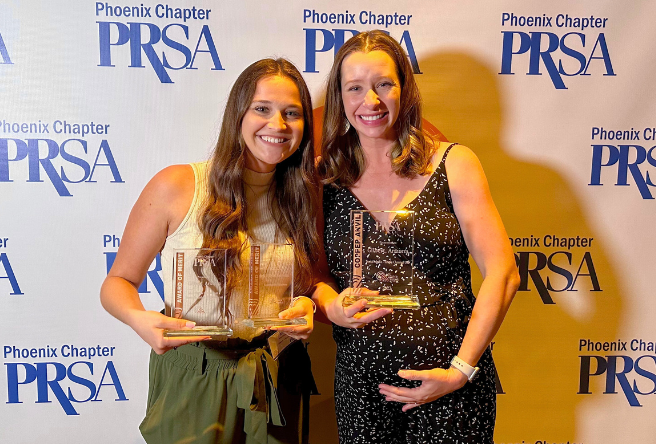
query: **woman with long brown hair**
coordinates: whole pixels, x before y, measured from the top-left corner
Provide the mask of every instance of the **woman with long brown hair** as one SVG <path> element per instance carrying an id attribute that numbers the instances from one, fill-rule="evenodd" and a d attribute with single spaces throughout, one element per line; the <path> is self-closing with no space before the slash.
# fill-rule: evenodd
<path id="1" fill-rule="evenodd" d="M 308 394 L 314 389 L 307 352 L 300 341 L 291 345 L 274 361 L 266 344 L 271 333 L 233 323 L 233 337 L 221 341 L 202 336 L 183 338 L 164 337 L 164 329 L 193 328 L 194 320 L 176 319 L 143 308 L 137 290 L 156 254 L 161 252 L 163 270 L 173 270 L 173 248 L 227 249 L 226 280 L 229 318 L 235 320 L 247 317 L 248 306 L 243 289 L 248 286 L 243 273 L 248 247 L 252 243 L 293 243 L 295 264 L 294 294 L 308 294 L 312 288 L 312 263 L 317 261 L 318 237 L 314 218 L 318 187 L 314 173 L 312 133 L 313 126 L 311 98 L 302 76 L 291 63 L 283 59 L 264 59 L 251 65 L 238 77 L 229 95 L 217 144 L 209 162 L 168 167 L 156 175 L 147 185 L 132 209 L 115 261 L 101 289 L 101 302 L 108 312 L 131 327 L 152 347 L 147 415 L 139 428 L 148 443 L 298 443 L 307 441 Z M 279 328 L 295 339 L 306 339 L 313 329 L 313 303 L 308 297 L 298 297 L 291 308 L 281 313 L 284 318 L 304 317 L 307 324 Z M 165 300 L 170 300 L 172 283 L 165 281 Z"/>
<path id="2" fill-rule="evenodd" d="M 313 298 L 334 325 L 333 335 L 337 344 L 335 392 L 340 443 L 492 443 L 495 418 L 495 371 L 489 346 L 508 309 L 518 285 L 518 275 L 506 233 L 490 194 L 481 165 L 471 150 L 460 145 L 435 141 L 422 129 L 421 99 L 407 55 L 396 41 L 379 30 L 354 35 L 337 53 L 328 81 L 319 172 L 323 183 L 324 241 L 328 266 L 340 295 L 328 285 L 320 284 Z M 345 308 L 342 304 L 349 285 L 351 261 L 350 210 L 402 210 L 414 210 L 414 294 L 419 297 L 419 310 L 396 310 L 382 309 L 360 312 L 368 304 L 365 298 Z M 470 252 L 485 279 L 476 298 L 472 291 L 468 259 Z"/>

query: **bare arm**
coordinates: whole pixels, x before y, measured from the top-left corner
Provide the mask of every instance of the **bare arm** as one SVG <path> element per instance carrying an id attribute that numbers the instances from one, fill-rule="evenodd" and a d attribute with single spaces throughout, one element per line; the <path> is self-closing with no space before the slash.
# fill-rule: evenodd
<path id="1" fill-rule="evenodd" d="M 455 146 L 447 158 L 446 164 L 454 209 L 460 223 L 464 238 L 471 254 L 482 274 L 483 280 L 466 334 L 458 354 L 460 358 L 474 367 L 486 348 L 490 343 L 498 330 L 505 316 L 519 285 L 519 278 L 512 250 L 503 224 L 491 196 L 486 178 L 477 157 L 467 147 Z"/>
<path id="2" fill-rule="evenodd" d="M 173 347 L 206 338 L 202 337 L 175 339 L 163 337 L 163 329 L 191 327 L 195 324 L 185 320 L 169 318 L 157 312 L 144 310 L 137 289 L 144 278 L 150 265 L 157 254 L 162 248 L 168 235 L 174 231 L 183 219 L 189 209 L 193 196 L 195 183 L 193 171 L 189 165 L 179 165 L 166 168 L 156 175 L 146 186 L 131 211 L 115 261 L 101 288 L 101 303 L 108 312 L 129 326 L 158 353 L 163 353 Z"/>

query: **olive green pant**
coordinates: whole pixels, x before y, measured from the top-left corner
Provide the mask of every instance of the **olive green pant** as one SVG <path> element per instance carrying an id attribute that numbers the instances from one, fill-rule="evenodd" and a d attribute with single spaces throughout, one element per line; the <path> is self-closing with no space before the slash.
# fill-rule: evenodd
<path id="1" fill-rule="evenodd" d="M 308 427 L 309 393 L 314 387 L 307 353 L 302 343 L 295 343 L 282 353 L 279 362 L 274 360 L 264 348 L 244 350 L 214 349 L 204 343 L 187 344 L 160 355 L 151 352 L 147 413 L 140 426 L 141 433 L 148 444 L 197 444 L 234 443 L 257 444 L 307 443 Z"/>

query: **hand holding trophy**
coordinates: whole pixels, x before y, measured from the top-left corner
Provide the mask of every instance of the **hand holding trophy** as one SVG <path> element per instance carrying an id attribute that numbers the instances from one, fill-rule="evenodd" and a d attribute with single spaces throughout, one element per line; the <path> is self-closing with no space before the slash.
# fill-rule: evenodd
<path id="1" fill-rule="evenodd" d="M 233 332 L 228 321 L 228 307 L 226 295 L 226 251 L 207 249 L 186 249 L 174 251 L 172 300 L 166 302 L 166 316 L 187 319 L 196 323 L 195 327 L 188 329 L 166 329 L 164 336 L 169 337 L 200 336 L 231 336 Z M 280 319 L 279 313 L 291 307 L 293 300 L 294 270 L 294 249 L 292 244 L 252 244 L 249 248 L 248 271 L 244 278 L 248 278 L 248 317 L 240 321 L 244 325 L 256 328 L 260 327 L 267 328 L 308 324 L 304 318 Z"/>

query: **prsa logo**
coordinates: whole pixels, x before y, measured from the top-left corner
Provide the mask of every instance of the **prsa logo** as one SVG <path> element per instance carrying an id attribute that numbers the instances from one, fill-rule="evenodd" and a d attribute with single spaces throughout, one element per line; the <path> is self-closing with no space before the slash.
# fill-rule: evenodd
<path id="1" fill-rule="evenodd" d="M 7 290 L 9 295 L 23 295 L 17 279 L 11 264 L 7 252 L 4 251 L 0 251 L 0 294 L 4 294 Z M 0 237 L 0 249 L 6 249 L 7 247 L 9 238 L 5 237 Z"/>
<path id="2" fill-rule="evenodd" d="M 5 43 L 3 39 L 1 32 L 0 34 L 0 64 L 14 64 L 11 60 L 10 56 Z"/>
<path id="3" fill-rule="evenodd" d="M 95 17 L 115 18 L 111 21 L 97 21 L 99 33 L 99 50 L 100 62 L 98 66 L 107 67 L 116 67 L 112 62 L 112 48 L 125 47 L 130 57 L 129 68 L 144 68 L 148 63 L 161 83 L 174 83 L 168 71 L 187 70 L 197 70 L 196 62 L 198 54 L 205 53 L 211 59 L 212 71 L 224 71 L 209 27 L 206 23 L 199 28 L 187 26 L 187 21 L 208 21 L 211 14 L 211 9 L 195 8 L 179 8 L 160 3 L 154 7 L 124 5 L 112 5 L 108 3 L 95 2 Z M 169 21 L 166 25 L 152 23 L 148 18 Z M 116 20 L 127 20 L 126 24 Z"/>
<path id="4" fill-rule="evenodd" d="M 515 258 L 520 276 L 519 292 L 525 292 L 532 291 L 530 282 L 537 291 L 539 296 L 544 304 L 555 304 L 551 293 L 572 292 L 578 291 L 582 288 L 581 280 L 589 283 L 589 291 L 602 292 L 590 250 L 580 252 L 580 249 L 589 248 L 595 239 L 588 237 L 563 237 L 552 234 L 542 236 L 537 236 L 510 238 L 510 242 L 516 249 L 527 248 L 548 248 L 557 250 L 547 254 L 541 250 L 524 250 L 515 252 Z"/>
<path id="5" fill-rule="evenodd" d="M 614 141 L 634 142 L 651 141 L 656 140 L 656 128 L 646 128 L 637 130 L 633 128 L 612 130 L 601 127 L 592 127 L 592 140 L 598 143 L 592 145 L 591 177 L 589 186 L 602 186 L 602 168 L 616 172 L 615 186 L 629 186 L 629 175 L 633 179 L 642 199 L 655 199 L 650 188 L 656 186 L 649 175 L 649 171 L 652 167 L 656 167 L 655 145 L 649 148 L 633 143 L 618 144 Z M 599 141 L 612 141 L 613 144 L 600 144 Z"/>
<path id="6" fill-rule="evenodd" d="M 0 120 L 0 132 L 15 136 L 13 137 L 0 137 L 0 182 L 13 182 L 12 171 L 21 167 L 27 167 L 27 183 L 44 182 L 45 177 L 53 185 L 59 196 L 73 196 L 69 189 L 70 184 L 98 182 L 99 177 L 105 179 L 111 177 L 110 183 L 124 183 L 110 146 L 108 140 L 86 140 L 94 135 L 108 135 L 110 124 L 97 124 L 93 122 L 75 123 L 64 120 L 56 120 L 51 123 L 47 122 L 16 122 Z M 62 141 L 52 139 L 51 133 L 72 137 Z M 36 137 L 24 137 L 29 134 L 38 136 Z"/>
<path id="7" fill-rule="evenodd" d="M 333 58 L 347 39 L 360 33 L 360 31 L 352 28 L 333 28 L 334 25 L 345 25 L 362 26 L 368 29 L 380 29 L 389 34 L 387 28 L 392 27 L 405 26 L 409 27 L 413 16 L 412 14 L 400 14 L 396 12 L 379 13 L 369 10 L 363 10 L 355 12 L 344 11 L 332 12 L 319 11 L 312 9 L 303 9 L 303 24 L 333 25 L 331 29 L 321 28 L 302 28 L 305 32 L 305 73 L 318 73 L 316 66 L 316 58 L 318 53 L 325 53 L 333 49 Z M 392 34 L 398 36 L 399 42 L 405 49 L 408 55 L 415 74 L 421 74 L 414 47 L 409 30 L 405 29 Z"/>
<path id="8" fill-rule="evenodd" d="M 656 393 L 656 356 L 654 352 L 654 342 L 645 341 L 641 339 L 633 339 L 629 341 L 595 342 L 588 339 L 581 339 L 579 343 L 579 351 L 584 353 L 599 352 L 626 352 L 619 354 L 580 354 L 580 372 L 578 394 L 586 395 L 593 393 L 590 382 L 592 378 L 599 376 L 604 380 L 604 395 L 618 393 L 617 383 L 631 407 L 642 407 L 638 396 L 652 395 Z M 637 356 L 629 356 L 629 352 L 648 353 Z"/>
<path id="9" fill-rule="evenodd" d="M 53 396 L 67 415 L 79 415 L 76 406 L 88 402 L 99 402 L 113 398 L 116 401 L 128 401 L 115 366 L 112 360 L 101 359 L 114 356 L 116 347 L 97 345 L 90 347 L 83 347 L 71 344 L 67 344 L 60 347 L 43 346 L 39 347 L 25 348 L 9 345 L 3 346 L 3 357 L 5 361 L 7 384 L 7 404 L 19 404 L 35 399 L 35 404 L 52 404 Z M 92 362 L 100 358 L 104 363 Z M 59 362 L 64 359 L 66 363 Z"/>
<path id="10" fill-rule="evenodd" d="M 146 274 L 146 276 L 139 286 L 137 291 L 141 294 L 150 294 L 153 286 L 162 300 L 164 300 L 164 287 L 161 272 L 162 271 L 161 258 L 160 254 L 158 254 Z M 103 237 L 103 247 L 106 248 L 117 249 L 120 245 L 120 238 L 112 234 L 105 234 Z M 116 258 L 117 252 L 115 251 L 104 251 L 107 274 L 113 265 Z M 149 281 L 152 286 L 149 285 Z"/>
<path id="11" fill-rule="evenodd" d="M 501 18 L 501 27 L 530 29 L 537 28 L 548 29 L 557 28 L 564 31 L 575 29 L 576 31 L 558 33 L 543 31 L 502 30 L 503 39 L 502 48 L 501 75 L 514 75 L 512 62 L 524 53 L 529 56 L 519 57 L 528 68 L 527 75 L 542 75 L 541 69 L 543 65 L 556 89 L 567 89 L 562 77 L 588 76 L 602 72 L 604 76 L 615 76 L 608 47 L 604 33 L 595 31 L 606 28 L 608 18 L 602 18 L 592 15 L 584 17 L 572 17 L 567 14 L 559 14 L 555 16 L 518 16 L 513 13 L 503 12 Z M 594 32 L 583 33 L 586 29 Z"/>

